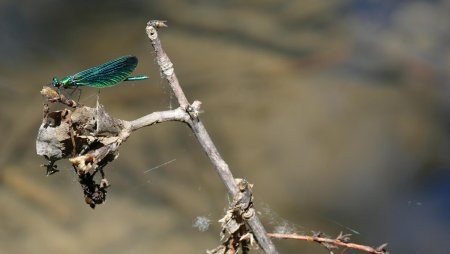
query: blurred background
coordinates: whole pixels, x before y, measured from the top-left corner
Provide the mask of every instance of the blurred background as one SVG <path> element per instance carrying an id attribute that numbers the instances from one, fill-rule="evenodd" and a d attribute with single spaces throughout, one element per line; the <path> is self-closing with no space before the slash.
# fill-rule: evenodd
<path id="1" fill-rule="evenodd" d="M 170 28 L 160 31 L 163 46 L 174 64 L 176 73 L 189 99 L 202 101 L 204 112 L 201 116 L 212 138 L 236 177 L 244 177 L 254 184 L 255 205 L 268 231 L 307 234 L 318 230 L 334 238 L 340 231 L 353 234 L 353 242 L 376 246 L 388 241 L 390 253 L 448 253 L 450 246 L 450 39 L 450 1 L 358 1 L 354 0 L 304 1 L 253 0 L 249 1 L 58 1 L 54 0 L 20 1 L 0 1 L 0 130 L 2 134 L 0 145 L 0 253 L 202 253 L 219 245 L 219 220 L 229 203 L 225 188 L 190 130 L 181 123 L 165 123 L 139 130 L 121 147 L 119 158 L 105 170 L 111 184 L 106 203 L 93 210 L 85 204 L 81 189 L 69 164 L 59 162 L 60 173 L 47 177 L 40 165 L 46 161 L 35 152 L 35 139 L 42 117 L 42 98 L 38 91 L 55 76 L 64 77 L 123 55 L 136 55 L 141 60 L 135 74 L 149 74 L 151 79 L 101 90 L 100 99 L 110 114 L 121 119 L 132 120 L 148 113 L 178 107 L 160 74 L 145 30 L 146 22 L 151 19 L 167 20 Z M 314 243 L 274 240 L 281 253 L 329 253 L 326 249 Z M 80 102 L 95 106 L 97 89 L 85 88 Z M 199 218 L 210 222 L 208 230 L 195 223 Z"/>

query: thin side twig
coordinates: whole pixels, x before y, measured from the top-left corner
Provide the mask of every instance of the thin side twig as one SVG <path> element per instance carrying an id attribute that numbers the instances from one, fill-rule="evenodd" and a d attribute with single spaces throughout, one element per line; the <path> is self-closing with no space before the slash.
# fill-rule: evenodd
<path id="1" fill-rule="evenodd" d="M 156 20 L 152 20 L 147 23 L 146 31 L 156 54 L 156 59 L 163 75 L 167 80 L 175 95 L 181 108 L 185 109 L 191 116 L 191 120 L 187 122 L 190 127 L 209 158 L 226 187 L 230 195 L 235 196 L 238 192 L 238 188 L 236 185 L 235 180 L 227 164 L 223 159 L 211 139 L 203 124 L 198 117 L 198 114 L 191 107 L 195 104 L 190 105 L 180 85 L 175 73 L 172 63 L 162 47 L 158 34 L 157 29 L 166 26 L 164 22 Z M 258 217 L 256 215 L 249 218 L 247 222 L 260 246 L 266 253 L 278 253 L 274 245 L 267 234 Z"/>
<path id="2" fill-rule="evenodd" d="M 385 248 L 388 244 L 383 244 L 376 248 L 364 245 L 353 243 L 348 242 L 345 240 L 346 236 L 341 234 L 335 239 L 312 235 L 314 236 L 291 234 L 270 233 L 266 234 L 271 238 L 284 239 L 303 240 L 305 241 L 316 242 L 323 245 L 329 249 L 340 247 L 348 248 L 357 250 L 373 254 L 389 254 Z"/>

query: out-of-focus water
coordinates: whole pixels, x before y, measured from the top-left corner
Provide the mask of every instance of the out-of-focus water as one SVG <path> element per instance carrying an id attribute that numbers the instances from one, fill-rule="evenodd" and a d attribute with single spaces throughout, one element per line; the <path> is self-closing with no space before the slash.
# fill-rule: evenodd
<path id="1" fill-rule="evenodd" d="M 214 141 L 236 177 L 244 177 L 254 184 L 255 204 L 268 231 L 285 231 L 309 234 L 312 230 L 335 236 L 341 231 L 354 234 L 353 241 L 375 246 L 388 241 L 390 253 L 444 253 L 449 250 L 450 224 L 450 156 L 450 102 L 450 5 L 445 1 L 397 1 L 393 3 L 374 1 L 151 1 L 45 1 L 1 1 L 0 9 L 0 130 L 3 135 L 0 150 L 0 253 L 200 253 L 219 245 L 219 220 L 228 203 L 226 191 L 194 137 L 185 125 L 178 123 L 165 123 L 139 130 L 121 148 L 120 157 L 106 169 L 110 185 L 106 203 L 92 211 L 84 202 L 81 190 L 68 164 L 59 164 L 60 172 L 47 178 L 39 165 L 45 162 L 35 154 L 35 139 L 42 116 L 42 99 L 38 91 L 55 76 L 63 77 L 123 55 L 135 55 L 141 60 L 135 73 L 150 75 L 150 80 L 101 90 L 100 98 L 110 114 L 121 119 L 130 120 L 152 112 L 177 107 L 176 102 L 160 75 L 144 28 L 149 19 L 167 20 L 170 27 L 159 32 L 164 46 L 175 67 L 176 73 L 189 99 L 202 101 L 204 113 L 201 117 Z M 325 249 L 312 243 L 276 240 L 280 253 L 326 253 Z M 82 94 L 82 103 L 94 105 L 98 90 L 85 88 Z M 206 231 L 201 232 L 193 225 L 198 217 L 212 222 Z"/>

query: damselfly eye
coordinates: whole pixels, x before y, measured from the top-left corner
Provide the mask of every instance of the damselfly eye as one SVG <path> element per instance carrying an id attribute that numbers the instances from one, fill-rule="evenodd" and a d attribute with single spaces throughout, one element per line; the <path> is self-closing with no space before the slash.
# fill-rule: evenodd
<path id="1" fill-rule="evenodd" d="M 55 87 L 59 87 L 61 85 L 59 81 L 56 77 L 53 77 L 52 81 L 52 85 Z"/>

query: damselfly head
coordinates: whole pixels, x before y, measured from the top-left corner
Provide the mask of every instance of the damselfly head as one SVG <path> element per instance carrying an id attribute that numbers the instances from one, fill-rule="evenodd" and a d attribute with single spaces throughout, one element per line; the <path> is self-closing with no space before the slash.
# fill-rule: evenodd
<path id="1" fill-rule="evenodd" d="M 56 87 L 60 87 L 61 86 L 61 82 L 56 78 L 58 77 L 53 77 L 52 82 L 52 86 Z"/>

